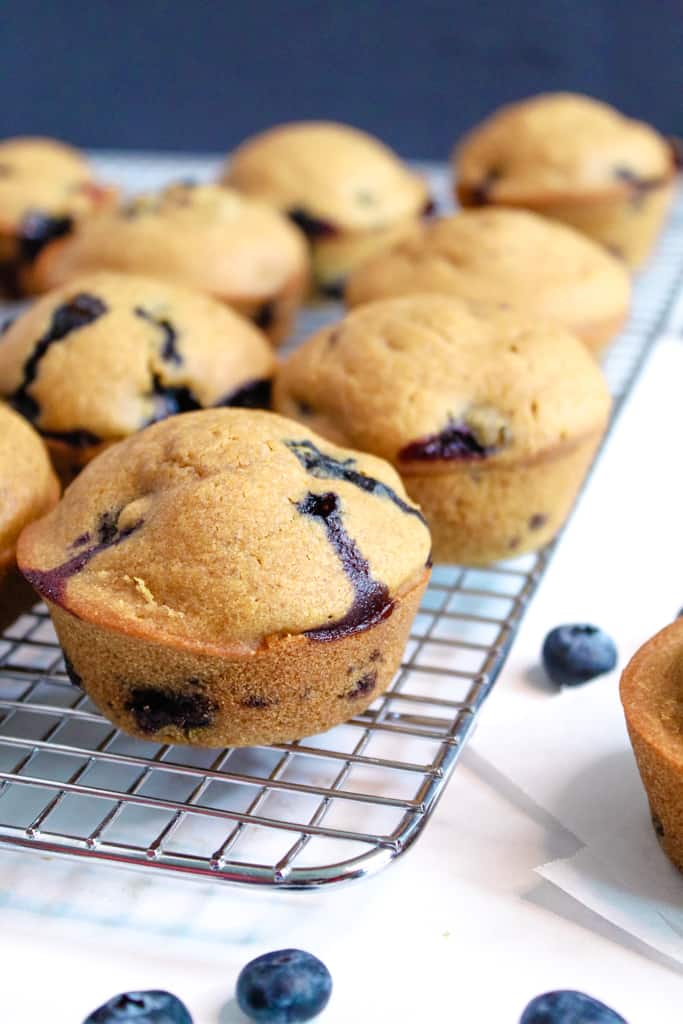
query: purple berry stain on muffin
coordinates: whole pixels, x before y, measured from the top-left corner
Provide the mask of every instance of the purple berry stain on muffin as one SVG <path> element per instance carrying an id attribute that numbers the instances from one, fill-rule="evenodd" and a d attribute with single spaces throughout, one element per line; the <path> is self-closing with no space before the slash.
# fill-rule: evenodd
<path id="1" fill-rule="evenodd" d="M 307 631 L 305 635 L 310 639 L 325 641 L 338 639 L 367 628 L 387 618 L 394 610 L 387 586 L 372 577 L 368 563 L 355 542 L 347 533 L 341 517 L 341 502 L 338 496 L 332 492 L 317 494 L 310 492 L 296 507 L 301 514 L 320 521 L 347 577 L 353 586 L 355 596 L 351 607 L 345 616 L 340 619 Z"/>
<path id="2" fill-rule="evenodd" d="M 314 216 L 309 213 L 303 208 L 299 207 L 288 210 L 287 214 L 289 218 L 306 236 L 310 240 L 333 237 L 339 233 L 337 228 L 330 222 Z"/>
<path id="3" fill-rule="evenodd" d="M 471 187 L 469 198 L 471 205 L 478 206 L 482 206 L 486 205 L 491 201 L 493 188 L 502 175 L 501 169 L 494 167 L 487 171 L 483 178 L 475 185 Z"/>
<path id="4" fill-rule="evenodd" d="M 49 328 L 36 344 L 32 353 L 24 364 L 22 384 L 10 398 L 10 404 L 30 421 L 35 422 L 40 413 L 39 403 L 29 394 L 29 389 L 37 377 L 41 361 L 53 344 L 64 340 L 74 331 L 89 325 L 108 311 L 107 306 L 98 297 L 85 293 L 79 293 L 66 303 L 54 310 Z"/>
<path id="5" fill-rule="evenodd" d="M 81 572 L 90 561 L 98 554 L 125 541 L 142 527 L 143 523 L 141 519 L 123 528 L 119 528 L 118 521 L 121 510 L 106 512 L 100 516 L 96 529 L 97 542 L 85 548 L 60 565 L 47 570 L 31 569 L 26 568 L 22 570 L 27 580 L 42 597 L 56 604 L 63 603 L 66 584 L 71 577 Z M 91 535 L 85 532 L 77 539 L 87 544 Z"/>
<path id="6" fill-rule="evenodd" d="M 268 379 L 255 379 L 242 385 L 216 404 L 222 406 L 226 406 L 259 409 L 269 409 L 271 405 L 272 381 Z"/>
<path id="7" fill-rule="evenodd" d="M 196 689 L 180 691 L 149 686 L 131 687 L 128 699 L 123 707 L 132 714 L 140 731 L 147 734 L 151 734 L 168 727 L 175 727 L 187 735 L 193 730 L 205 728 L 213 723 L 218 707 L 207 695 Z M 188 680 L 188 684 L 193 687 L 201 686 L 199 680 L 193 678 Z"/>
<path id="8" fill-rule="evenodd" d="M 201 403 L 187 386 L 174 386 L 165 384 L 157 373 L 152 375 L 151 392 L 153 403 L 153 411 L 151 416 L 144 425 L 150 425 L 171 416 L 186 412 L 195 411 L 202 408 Z"/>
<path id="9" fill-rule="evenodd" d="M 36 211 L 29 211 L 22 220 L 18 232 L 18 241 L 20 262 L 27 264 L 33 263 L 44 247 L 51 241 L 69 234 L 73 228 L 73 219 L 67 216 L 61 217 L 55 217 Z"/>
<path id="10" fill-rule="evenodd" d="M 626 184 L 630 190 L 630 200 L 633 207 L 637 209 L 643 206 L 650 192 L 659 188 L 665 183 L 665 179 L 661 177 L 651 178 L 644 178 L 629 168 L 624 166 L 619 166 L 614 169 L 614 176 L 620 181 Z"/>
<path id="11" fill-rule="evenodd" d="M 529 518 L 528 523 L 529 529 L 533 531 L 540 529 L 546 525 L 548 517 L 544 514 L 540 513 L 536 513 Z"/>
<path id="12" fill-rule="evenodd" d="M 503 419 L 495 410 L 485 407 L 475 407 L 459 420 L 450 419 L 444 429 L 439 432 L 412 441 L 399 450 L 398 457 L 400 462 L 417 461 L 466 461 L 483 459 L 500 450 L 509 440 L 507 428 Z"/>
<path id="13" fill-rule="evenodd" d="M 141 307 L 135 309 L 135 315 L 153 325 L 162 332 L 163 342 L 161 350 L 161 356 L 164 361 L 178 365 L 182 365 L 184 359 L 177 346 L 178 336 L 177 331 L 169 320 L 164 318 L 158 318 L 148 311 Z"/>
<path id="14" fill-rule="evenodd" d="M 353 700 L 371 693 L 375 689 L 377 681 L 377 671 L 371 671 L 362 675 L 356 682 L 353 688 L 341 696 L 348 700 Z"/>
<path id="15" fill-rule="evenodd" d="M 368 493 L 391 501 L 405 514 L 414 516 L 426 524 L 421 511 L 404 500 L 388 485 L 355 469 L 356 460 L 352 458 L 341 460 L 322 452 L 311 440 L 283 442 L 293 453 L 307 472 L 315 478 L 327 480 L 336 479 L 345 481 Z"/>
<path id="16" fill-rule="evenodd" d="M 153 413 L 143 426 L 149 425 L 171 416 L 205 408 L 188 386 L 174 386 L 165 384 L 158 374 L 153 374 L 152 382 Z M 235 406 L 245 408 L 270 408 L 272 383 L 270 379 L 258 379 L 249 381 L 213 403 L 213 407 Z"/>
<path id="17" fill-rule="evenodd" d="M 270 300 L 261 304 L 252 315 L 252 322 L 260 329 L 266 331 L 272 327 L 276 321 L 277 305 L 275 300 Z"/>

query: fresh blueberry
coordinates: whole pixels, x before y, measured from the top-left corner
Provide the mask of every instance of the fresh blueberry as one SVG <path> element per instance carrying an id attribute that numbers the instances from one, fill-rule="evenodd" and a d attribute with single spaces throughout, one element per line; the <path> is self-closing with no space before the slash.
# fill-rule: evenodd
<path id="1" fill-rule="evenodd" d="M 626 1024 L 625 1019 L 601 1002 L 583 993 L 569 990 L 560 990 L 546 993 L 535 998 L 528 1004 L 520 1019 L 520 1024 Z"/>
<path id="2" fill-rule="evenodd" d="M 542 650 L 542 658 L 545 670 L 552 681 L 561 686 L 572 686 L 579 685 L 612 670 L 617 662 L 617 651 L 613 640 L 599 628 L 586 624 L 568 624 L 557 627 L 549 632 L 545 638 Z"/>
<path id="3" fill-rule="evenodd" d="M 91 1013 L 82 1024 L 136 1024 L 193 1024 L 191 1015 L 184 1004 L 175 996 L 168 992 L 159 990 L 135 991 L 117 995 Z"/>
<path id="4" fill-rule="evenodd" d="M 286 949 L 265 954 L 253 960 L 242 969 L 237 982 L 236 996 L 239 1007 L 251 1020 L 265 1024 L 286 1024 L 311 1020 L 321 1012 L 329 1000 L 332 987 L 331 975 L 323 963 L 313 955 L 297 949 Z"/>

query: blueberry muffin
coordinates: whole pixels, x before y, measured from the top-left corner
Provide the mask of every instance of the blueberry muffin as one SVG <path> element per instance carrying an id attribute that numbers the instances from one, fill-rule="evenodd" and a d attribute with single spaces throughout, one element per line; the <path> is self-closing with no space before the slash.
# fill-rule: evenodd
<path id="1" fill-rule="evenodd" d="M 351 307 L 372 300 L 420 292 L 435 292 L 469 300 L 503 303 L 528 314 L 554 320 L 579 336 L 591 349 L 599 350 L 619 329 L 627 315 L 630 296 L 630 278 L 622 264 L 589 239 L 570 228 L 527 211 L 502 209 L 469 210 L 425 224 L 389 251 L 372 259 L 350 277 L 344 296 Z"/>
<path id="2" fill-rule="evenodd" d="M 115 190 L 96 183 L 91 168 L 78 151 L 60 142 L 45 138 L 13 138 L 0 142 L 0 294 L 16 297 L 24 292 L 25 278 L 42 247 L 50 240 L 68 234 L 79 218 L 115 203 Z"/>
<path id="3" fill-rule="evenodd" d="M 73 676 L 110 720 L 131 734 L 155 741 L 214 746 L 259 744 L 289 740 L 328 728 L 364 710 L 392 681 L 429 574 L 430 536 L 419 509 L 407 499 L 397 473 L 382 460 L 334 446 L 298 424 L 264 411 L 220 408 L 169 418 L 105 451 L 70 485 L 57 509 L 21 534 L 19 567 L 48 605 Z"/>
<path id="4" fill-rule="evenodd" d="M 31 281 L 38 291 L 58 286 L 83 273 L 99 269 L 146 274 L 205 291 L 254 321 L 275 342 L 282 340 L 289 330 L 308 283 L 308 258 L 304 236 L 286 219 L 266 205 L 218 185 L 173 184 L 160 193 L 141 195 L 114 210 L 109 210 L 80 224 L 75 232 L 44 247 L 34 265 Z"/>
<path id="5" fill-rule="evenodd" d="M 275 361 L 270 344 L 255 326 L 215 299 L 175 284 L 141 276 L 101 272 L 73 279 L 69 284 L 47 294 L 8 326 L 0 344 L 0 396 L 32 422 L 44 437 L 63 478 L 67 479 L 103 448 L 166 416 L 212 406 L 268 406 Z"/>
<path id="6" fill-rule="evenodd" d="M 5 627 L 23 610 L 35 600 L 35 594 L 27 595 L 25 585 L 16 570 L 15 556 L 17 540 L 23 528 L 30 522 L 44 515 L 58 501 L 59 485 L 51 467 L 45 446 L 37 434 L 24 420 L 5 405 L 0 402 L 0 629 Z"/>
<path id="7" fill-rule="evenodd" d="M 611 401 L 598 365 L 580 341 L 561 327 L 492 306 L 473 305 L 450 297 L 430 294 L 378 301 L 356 309 L 339 324 L 321 329 L 288 359 L 275 378 L 274 406 L 278 412 L 298 419 L 334 442 L 365 450 L 394 463 L 410 496 L 420 504 L 432 531 L 435 560 L 477 565 L 537 548 L 549 541 L 563 524 L 604 431 Z"/>
<path id="8" fill-rule="evenodd" d="M 620 688 L 628 731 L 642 781 L 648 797 L 654 830 L 665 853 L 678 868 L 683 870 L 683 619 L 679 618 L 654 636 L 639 649 L 623 672 Z"/>
<path id="9" fill-rule="evenodd" d="M 388 147 L 366 133 L 342 124 L 323 122 L 303 122 L 279 126 L 246 141 L 234 153 L 224 171 L 224 181 L 243 192 L 269 203 L 288 215 L 303 231 L 309 239 L 315 280 L 320 292 L 337 298 L 350 270 L 403 235 L 432 206 L 423 179 L 410 171 Z"/>
<path id="10" fill-rule="evenodd" d="M 608 105 L 582 95 L 561 93 L 540 95 L 501 108 L 466 136 L 454 154 L 457 197 L 464 206 L 497 205 L 523 207 L 565 222 L 594 238 L 634 268 L 644 262 L 660 229 L 673 194 L 676 168 L 672 145 L 648 125 L 625 117 Z"/>

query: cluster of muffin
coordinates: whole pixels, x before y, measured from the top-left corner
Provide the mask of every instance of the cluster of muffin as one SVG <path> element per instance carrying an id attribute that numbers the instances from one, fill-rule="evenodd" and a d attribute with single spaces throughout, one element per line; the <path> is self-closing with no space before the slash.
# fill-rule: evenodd
<path id="1" fill-rule="evenodd" d="M 217 184 L 172 184 L 160 193 L 117 201 L 116 190 L 97 184 L 77 152 L 47 140 L 14 140 L 0 145 L 0 251 L 5 289 L 41 297 L 0 336 L 0 483 L 0 571 L 8 581 L 15 564 L 50 607 L 70 675 L 117 725 L 145 739 L 216 746 L 285 741 L 324 729 L 363 711 L 391 683 L 434 559 L 479 565 L 540 547 L 558 533 L 608 423 L 610 400 L 595 354 L 618 330 L 628 312 L 630 283 L 624 261 L 636 263 L 653 241 L 674 185 L 670 147 L 652 131 L 589 99 L 562 95 L 541 97 L 502 111 L 468 137 L 456 155 L 456 189 L 464 205 L 483 207 L 436 218 L 425 183 L 382 144 L 355 129 L 322 123 L 283 126 L 240 146 Z M 345 297 L 350 311 L 279 363 L 272 349 L 287 337 L 299 305 L 312 293 Z M 55 472 L 68 487 L 60 503 Z"/>

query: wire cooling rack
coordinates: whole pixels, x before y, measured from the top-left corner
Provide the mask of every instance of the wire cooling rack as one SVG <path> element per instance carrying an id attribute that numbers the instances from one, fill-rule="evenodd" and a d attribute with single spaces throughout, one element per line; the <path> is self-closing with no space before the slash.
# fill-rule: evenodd
<path id="1" fill-rule="evenodd" d="M 129 738 L 103 719 L 84 693 L 69 683 L 49 618 L 41 605 L 19 618 L 0 639 L 0 844 L 33 850 L 225 881 L 277 887 L 310 888 L 350 880 L 375 872 L 405 852 L 423 831 L 452 773 L 552 553 L 552 545 L 540 553 L 480 570 L 437 565 L 412 630 L 403 663 L 390 689 L 363 714 L 325 734 L 301 741 L 267 748 L 212 750 L 157 745 Z M 618 411 L 657 335 L 671 322 L 683 280 L 683 201 L 679 201 L 651 269 L 638 280 L 630 325 L 611 349 L 604 364 Z M 130 171 L 129 162 L 102 161 L 107 172 Z M 146 163 L 147 177 L 163 177 L 166 164 Z M 444 193 L 444 176 L 432 169 L 433 185 Z M 326 308 L 312 314 L 317 322 L 336 311 Z M 187 169 L 171 163 L 176 177 Z"/>

